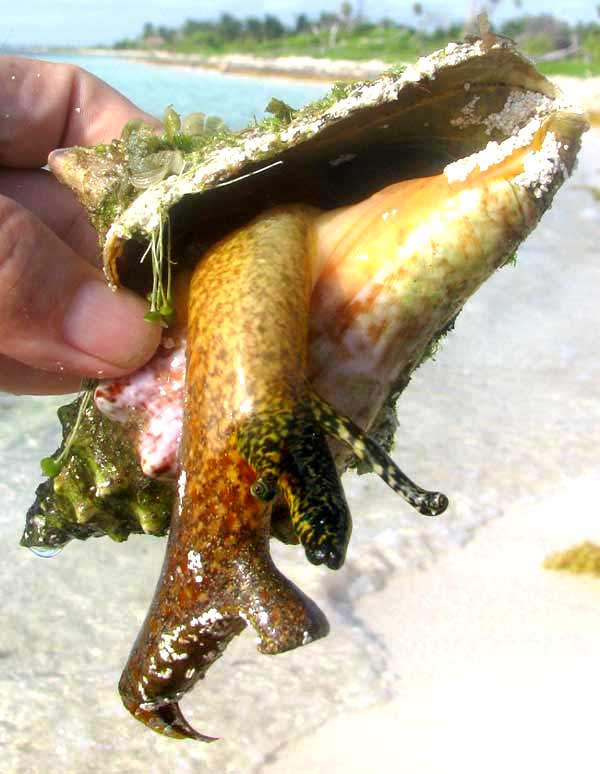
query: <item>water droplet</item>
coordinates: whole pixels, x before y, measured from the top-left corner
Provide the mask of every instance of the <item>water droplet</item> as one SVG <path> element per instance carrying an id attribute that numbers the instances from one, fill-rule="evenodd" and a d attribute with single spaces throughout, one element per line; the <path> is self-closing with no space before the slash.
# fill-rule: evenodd
<path id="1" fill-rule="evenodd" d="M 48 546 L 41 545 L 37 546 L 29 546 L 30 551 L 39 557 L 44 558 L 51 558 L 55 556 L 62 551 L 63 546 Z"/>

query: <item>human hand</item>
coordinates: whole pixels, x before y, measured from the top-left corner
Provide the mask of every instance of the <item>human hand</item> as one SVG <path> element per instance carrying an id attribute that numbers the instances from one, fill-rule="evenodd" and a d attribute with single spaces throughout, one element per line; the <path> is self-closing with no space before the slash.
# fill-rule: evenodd
<path id="1" fill-rule="evenodd" d="M 49 153 L 57 148 L 111 141 L 129 119 L 140 117 L 152 121 L 129 101 L 94 76 L 73 66 L 9 56 L 0 56 L 0 390 L 21 394 L 47 394 L 77 391 L 82 377 L 94 378 L 119 376 L 138 368 L 152 355 L 160 339 L 160 327 L 145 321 L 146 301 L 126 290 L 111 291 L 98 267 L 98 238 L 73 194 L 44 169 Z"/>

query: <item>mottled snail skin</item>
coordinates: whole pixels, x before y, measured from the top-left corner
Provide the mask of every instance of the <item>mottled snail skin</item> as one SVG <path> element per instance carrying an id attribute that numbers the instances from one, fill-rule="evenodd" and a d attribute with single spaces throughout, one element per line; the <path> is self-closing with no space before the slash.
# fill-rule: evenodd
<path id="1" fill-rule="evenodd" d="M 328 403 L 313 393 L 312 407 L 314 416 L 321 427 L 333 437 L 349 447 L 361 462 L 366 462 L 379 477 L 422 515 L 437 516 L 448 508 L 448 499 L 443 493 L 423 489 L 405 475 L 386 452 L 348 417 L 334 411 Z"/>
<path id="2" fill-rule="evenodd" d="M 346 548 L 351 532 L 351 518 L 334 461 L 324 434 L 320 427 L 316 427 L 312 413 L 309 422 L 303 423 L 288 440 L 283 469 L 278 481 L 283 498 L 273 505 L 271 521 L 271 532 L 285 542 L 301 542 L 309 561 L 314 564 L 324 563 L 331 569 L 338 569 L 343 562 Z"/>
<path id="3" fill-rule="evenodd" d="M 350 532 L 350 515 L 331 454 L 322 454 L 326 444 L 311 408 L 312 394 L 307 381 L 308 313 L 312 280 L 311 276 L 312 226 L 316 211 L 300 206 L 270 211 L 221 243 L 219 269 L 212 275 L 213 285 L 207 293 L 226 297 L 218 318 L 211 317 L 197 335 L 204 335 L 210 319 L 225 320 L 210 345 L 225 354 L 223 343 L 226 342 L 230 361 L 222 373 L 211 373 L 217 384 L 224 379 L 234 392 L 231 411 L 236 415 L 236 448 L 258 476 L 250 489 L 256 498 L 268 502 L 274 499 L 282 472 L 315 455 L 321 456 L 319 470 L 330 486 L 323 486 L 316 477 L 311 477 L 311 467 L 304 470 L 305 484 L 327 515 L 328 529 L 318 533 L 305 531 L 302 541 L 311 561 L 326 563 L 337 569 L 343 562 Z M 293 486 L 283 490 L 291 507 L 298 488 Z M 192 281 L 191 296 L 198 293 Z M 203 389 L 197 383 L 191 389 Z"/>
<path id="4" fill-rule="evenodd" d="M 188 310 L 188 358 L 178 506 L 173 516 L 165 560 L 153 602 L 120 681 L 122 700 L 133 715 L 154 730 L 170 736 L 208 739 L 192 730 L 183 717 L 177 703 L 223 652 L 230 639 L 250 623 L 259 635 L 261 652 L 276 654 L 325 636 L 329 627 L 322 612 L 275 568 L 269 555 L 270 505 L 251 494 L 258 475 L 240 454 L 240 433 L 259 415 L 266 421 L 259 445 L 251 450 L 253 460 L 263 475 L 282 463 L 279 449 L 270 444 L 273 428 L 285 433 L 285 422 L 277 422 L 277 411 L 292 416 L 305 397 L 306 343 L 310 275 L 306 252 L 311 219 L 302 208 L 293 212 L 268 214 L 224 240 L 201 259 L 192 277 Z M 277 271 L 277 282 L 269 281 Z"/>
<path id="5" fill-rule="evenodd" d="M 342 564 L 351 529 L 350 514 L 324 432 L 349 444 L 360 457 L 371 462 L 378 474 L 424 513 L 440 513 L 448 503 L 442 494 L 425 492 L 408 480 L 382 450 L 351 422 L 315 395 L 307 382 L 308 312 L 312 279 L 310 275 L 314 210 L 297 206 L 268 211 L 215 246 L 200 260 L 189 285 L 186 393 L 178 505 L 172 519 L 166 558 L 150 610 L 119 684 L 124 703 L 134 716 L 161 734 L 209 739 L 193 731 L 179 710 L 178 701 L 221 654 L 230 640 L 250 622 L 260 636 L 259 651 L 275 654 L 303 645 L 327 634 L 328 623 L 317 607 L 277 571 L 269 555 L 271 501 L 280 487 L 293 525 L 310 561 L 336 568 Z"/>
<path id="6" fill-rule="evenodd" d="M 336 569 L 342 565 L 351 529 L 351 518 L 325 434 L 341 441 L 421 513 L 435 516 L 447 507 L 447 499 L 438 493 L 425 491 L 409 480 L 398 468 L 391 458 L 350 420 L 320 398 L 307 386 L 306 335 L 308 297 L 320 265 L 313 243 L 312 232 L 320 214 L 316 210 L 298 205 L 260 217 L 232 240 L 224 240 L 218 250 L 226 252 L 225 264 L 234 260 L 236 252 L 243 256 L 246 271 L 230 274 L 223 268 L 218 277 L 234 298 L 252 298 L 256 287 L 264 289 L 259 301 L 243 302 L 226 342 L 237 342 L 230 355 L 237 365 L 231 364 L 228 380 L 241 378 L 238 399 L 244 415 L 236 432 L 238 451 L 258 474 L 251 491 L 257 498 L 270 501 L 279 489 L 286 503 L 279 500 L 275 506 L 272 534 L 287 542 L 302 542 L 309 561 Z M 98 408 L 139 434 L 138 445 L 141 465 L 147 474 L 169 476 L 176 472 L 176 448 L 172 441 L 180 435 L 180 427 L 171 427 L 183 411 L 175 396 L 184 380 L 179 370 L 185 358 L 180 346 L 187 336 L 185 315 L 180 314 L 177 326 L 168 336 L 173 349 L 163 350 L 139 373 L 103 384 L 95 391 Z M 189 274 L 177 275 L 174 285 L 178 309 L 189 295 Z M 276 293 L 278 306 L 266 310 L 272 295 Z M 216 309 L 216 317 L 206 323 L 203 332 L 220 318 Z M 245 353 L 245 369 L 239 370 L 241 353 Z M 281 257 L 284 247 L 290 255 Z M 303 228 L 295 228 L 297 218 Z M 251 393 L 243 391 L 251 384 Z"/>

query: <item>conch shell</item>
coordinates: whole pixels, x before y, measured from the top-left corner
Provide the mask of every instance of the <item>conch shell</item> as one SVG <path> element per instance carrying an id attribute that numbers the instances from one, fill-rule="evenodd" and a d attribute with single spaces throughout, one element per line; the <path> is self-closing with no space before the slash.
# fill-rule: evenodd
<path id="1" fill-rule="evenodd" d="M 360 202 L 387 185 L 399 182 L 401 207 L 382 204 L 387 222 L 400 224 L 403 258 L 389 258 L 389 241 L 372 247 L 368 262 L 363 253 L 348 255 L 354 238 L 349 231 L 323 267 L 311 297 L 309 375 L 318 392 L 390 448 L 396 425 L 394 407 L 412 372 L 450 328 L 468 297 L 496 268 L 511 260 L 520 241 L 532 230 L 572 168 L 586 124 L 582 114 L 506 40 L 490 37 L 467 44 L 452 44 L 406 68 L 388 72 L 375 82 L 336 87 L 327 98 L 302 110 L 290 111 L 235 135 L 221 129 L 210 135 L 149 137 L 137 127 L 128 127 L 122 139 L 95 149 L 71 149 L 50 160 L 53 171 L 78 194 L 104 239 L 104 260 L 108 281 L 148 290 L 151 285 L 151 260 L 139 261 L 167 221 L 180 264 L 193 243 L 211 244 L 270 205 L 301 202 L 323 208 L 333 220 L 336 208 Z M 160 447 L 147 417 L 148 435 L 134 440 L 117 424 L 112 431 L 121 445 L 113 462 L 106 448 L 93 460 L 93 440 L 104 419 L 89 405 L 69 459 L 61 473 L 41 486 L 28 517 L 25 545 L 53 548 L 71 539 L 106 534 L 122 541 L 132 531 L 165 534 L 175 489 L 168 481 L 157 480 L 151 493 L 142 488 L 143 470 L 173 469 L 178 433 L 172 430 L 170 452 Z M 170 384 L 181 388 L 167 406 L 155 403 L 157 414 L 181 416 L 184 356 L 167 348 L 150 368 L 172 375 Z M 142 191 L 132 184 L 147 167 L 155 167 L 153 155 L 167 151 L 183 156 L 180 147 L 188 148 L 178 172 Z M 354 224 L 352 234 L 368 231 L 367 218 L 377 218 L 379 203 L 371 210 L 367 202 L 335 220 Z M 155 458 L 150 468 L 141 468 L 135 459 L 146 438 Z M 61 412 L 66 437 L 74 421 L 73 411 Z M 349 461 L 339 447 L 335 450 L 341 466 Z"/>
<path id="2" fill-rule="evenodd" d="M 334 446 L 336 464 L 343 470 L 351 452 L 426 514 L 440 513 L 447 504 L 442 494 L 423 490 L 403 475 L 372 436 L 388 444 L 394 429 L 393 403 L 436 340 L 449 330 L 466 300 L 496 269 L 505 264 L 542 215 L 574 163 L 585 121 L 509 42 L 487 35 L 484 41 L 449 47 L 400 72 L 390 72 L 376 81 L 335 92 L 331 100 L 296 113 L 284 110 L 276 121 L 232 136 L 221 129 L 190 140 L 171 113 L 165 138 L 156 140 L 142 127 L 130 127 L 122 139 L 100 149 L 73 149 L 50 160 L 54 172 L 79 193 L 104 237 L 104 267 L 109 282 L 150 293 L 151 315 L 167 324 L 172 316 L 171 267 L 193 270 L 188 303 L 186 402 L 182 451 L 177 460 L 177 496 L 167 554 L 152 605 L 120 683 L 124 703 L 136 717 L 160 733 L 204 739 L 183 719 L 178 702 L 248 622 L 258 631 L 263 652 L 277 653 L 324 636 L 328 627 L 320 611 L 275 569 L 268 554 L 269 533 L 300 539 L 310 560 L 339 568 L 349 535 L 349 516 L 323 433 L 349 445 L 350 453 Z M 115 416 L 124 410 L 115 394 L 130 391 L 156 367 L 156 361 L 138 375 L 97 389 L 98 406 Z M 134 449 L 142 446 L 148 420 L 134 400 L 124 433 Z M 178 328 L 167 347 L 184 350 L 186 333 Z M 168 390 L 170 406 L 182 405 L 182 391 Z M 285 498 L 270 505 L 278 490 Z"/>

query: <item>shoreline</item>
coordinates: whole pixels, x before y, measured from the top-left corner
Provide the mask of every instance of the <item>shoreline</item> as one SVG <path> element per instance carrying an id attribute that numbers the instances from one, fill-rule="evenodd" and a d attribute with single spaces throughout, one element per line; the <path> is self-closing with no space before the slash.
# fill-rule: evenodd
<path id="1" fill-rule="evenodd" d="M 227 75 L 246 75 L 256 77 L 283 78 L 332 83 L 339 81 L 369 80 L 378 76 L 385 70 L 390 68 L 392 64 L 379 59 L 362 61 L 346 60 L 337 60 L 304 56 L 259 57 L 249 54 L 231 54 L 204 56 L 197 54 L 183 54 L 155 49 L 142 50 L 138 49 L 122 49 L 118 50 L 89 48 L 78 48 L 70 51 L 77 54 L 114 57 L 146 64 L 207 70 Z"/>

